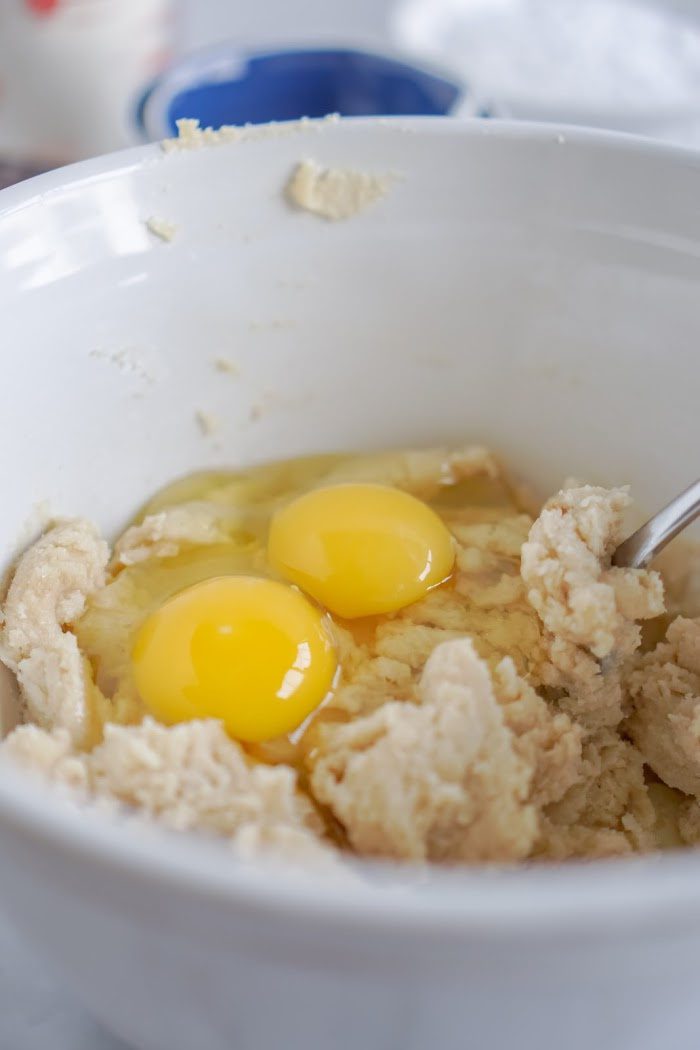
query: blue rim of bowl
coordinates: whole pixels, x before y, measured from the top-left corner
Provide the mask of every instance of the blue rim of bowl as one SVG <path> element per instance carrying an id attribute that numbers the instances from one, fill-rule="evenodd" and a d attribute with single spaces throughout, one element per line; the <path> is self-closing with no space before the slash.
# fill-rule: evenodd
<path id="1" fill-rule="evenodd" d="M 227 42 L 191 52 L 150 81 L 137 99 L 133 109 L 133 121 L 140 142 L 155 141 L 176 133 L 169 111 L 173 102 L 179 95 L 197 88 L 225 83 L 242 77 L 251 60 L 290 56 L 356 58 L 372 59 L 402 72 L 407 78 L 428 79 L 439 82 L 454 93 L 453 103 L 442 113 L 429 115 L 454 115 L 457 110 L 461 111 L 470 98 L 469 85 L 438 66 L 421 61 L 417 62 L 400 52 L 369 47 L 316 43 L 255 46 L 242 46 L 234 42 Z M 487 110 L 476 108 L 467 114 L 487 118 L 492 115 Z M 412 116 L 421 114 L 390 114 L 379 112 L 361 116 Z M 298 117 L 319 115 L 298 113 Z"/>

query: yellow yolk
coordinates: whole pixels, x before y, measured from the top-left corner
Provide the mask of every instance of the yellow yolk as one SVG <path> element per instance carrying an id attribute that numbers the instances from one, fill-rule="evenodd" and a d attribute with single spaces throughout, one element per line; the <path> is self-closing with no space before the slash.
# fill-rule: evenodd
<path id="1" fill-rule="evenodd" d="M 231 736 L 244 741 L 264 741 L 292 731 L 321 703 L 331 687 L 337 665 L 332 640 L 321 613 L 294 588 L 269 580 L 246 576 L 226 576 L 195 584 L 166 601 L 141 627 L 131 655 L 136 684 L 143 701 L 155 718 L 167 724 L 199 718 L 221 718 Z"/>
<path id="2" fill-rule="evenodd" d="M 418 600 L 432 587 L 444 581 L 451 573 L 454 561 L 454 548 L 450 533 L 436 513 L 416 498 L 398 489 L 374 484 L 344 484 L 310 491 L 290 503 L 273 516 L 268 541 L 268 560 L 275 571 L 304 590 L 330 611 L 347 619 L 395 611 Z"/>

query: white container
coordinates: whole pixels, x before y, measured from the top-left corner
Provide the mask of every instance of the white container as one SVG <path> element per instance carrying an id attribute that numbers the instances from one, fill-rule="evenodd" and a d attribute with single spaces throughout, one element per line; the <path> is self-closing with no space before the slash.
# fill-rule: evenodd
<path id="1" fill-rule="evenodd" d="M 700 301 L 700 159 L 694 154 L 598 133 L 448 120 L 355 122 L 167 156 L 154 147 L 92 162 L 13 188 L 0 196 L 0 315 L 3 319 L 2 564 L 14 550 L 32 504 L 46 498 L 56 510 L 93 516 L 112 533 L 155 487 L 182 471 L 310 451 L 476 439 L 503 451 L 517 469 L 549 491 L 568 473 L 600 482 L 631 482 L 643 508 L 656 508 L 697 474 Z M 397 1050 L 591 1050 L 697 1050 L 700 1028 L 696 973 L 700 944 L 700 853 L 512 872 L 474 871 L 342 882 L 237 863 L 228 850 L 191 838 L 127 830 L 78 812 L 0 768 L 0 896 L 17 927 L 53 962 L 75 994 L 111 1029 L 140 1050 Z M 292 165 L 308 155 L 323 164 L 403 174 L 384 201 L 347 223 L 330 224 L 288 208 L 281 192 Z M 211 411 L 223 420 L 219 450 L 196 428 L 195 410 Z M 167 245 L 148 233 L 143 221 L 152 214 L 179 226 Z M 241 376 L 225 383 L 210 361 L 222 353 L 236 360 Z"/>
<path id="2" fill-rule="evenodd" d="M 0 156 L 46 164 L 60 163 L 118 149 L 133 142 L 133 112 L 139 91 L 164 66 L 170 47 L 172 0 L 1 0 L 0 13 Z"/>

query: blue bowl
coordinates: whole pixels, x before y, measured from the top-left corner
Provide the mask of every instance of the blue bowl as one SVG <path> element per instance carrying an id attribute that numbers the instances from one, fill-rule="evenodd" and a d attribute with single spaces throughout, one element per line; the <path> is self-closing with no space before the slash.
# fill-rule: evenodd
<path id="1" fill-rule="evenodd" d="M 432 71 L 383 54 L 351 49 L 299 49 L 245 52 L 231 44 L 200 51 L 176 63 L 149 85 L 136 108 L 136 122 L 141 137 L 151 140 L 175 134 L 179 118 L 197 118 L 202 126 L 217 128 L 224 124 L 260 123 L 323 116 L 333 112 L 345 116 L 445 115 L 451 113 L 465 96 L 465 86 Z"/>

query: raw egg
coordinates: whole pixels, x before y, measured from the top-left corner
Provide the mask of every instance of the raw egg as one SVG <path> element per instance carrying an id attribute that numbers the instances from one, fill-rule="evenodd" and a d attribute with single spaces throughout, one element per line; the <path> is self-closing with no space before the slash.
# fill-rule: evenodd
<path id="1" fill-rule="evenodd" d="M 323 614 L 296 589 L 274 581 L 250 576 L 226 576 L 200 582 L 171 597 L 146 619 L 139 631 L 131 654 L 135 683 L 144 703 L 156 719 L 169 724 L 199 718 L 220 718 L 233 738 L 258 743 L 293 731 L 320 704 L 332 686 L 336 665 L 333 641 Z"/>
<path id="2" fill-rule="evenodd" d="M 343 484 L 312 490 L 289 503 L 272 516 L 268 541 L 268 561 L 275 571 L 298 586 L 331 612 L 348 619 L 396 611 L 418 600 L 431 588 L 450 576 L 454 561 L 454 548 L 450 533 L 436 513 L 424 503 L 402 490 L 377 484 Z"/>

